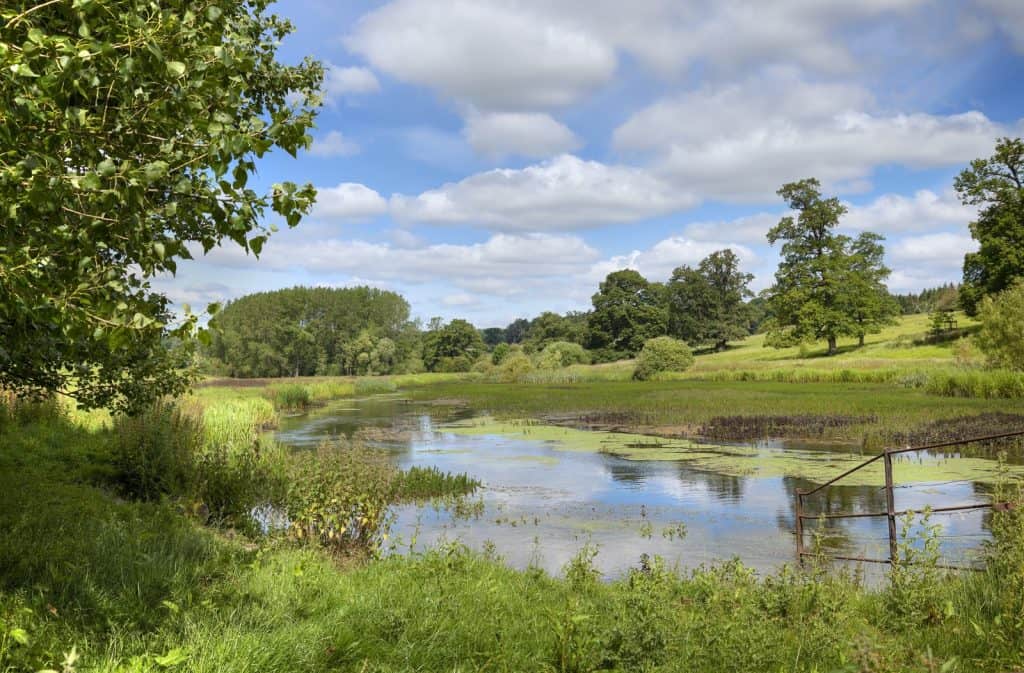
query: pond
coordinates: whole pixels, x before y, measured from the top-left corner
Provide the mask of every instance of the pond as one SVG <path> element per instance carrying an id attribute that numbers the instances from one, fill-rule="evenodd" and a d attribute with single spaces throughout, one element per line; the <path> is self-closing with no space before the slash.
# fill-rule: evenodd
<path id="1" fill-rule="evenodd" d="M 470 501 L 479 501 L 478 512 L 460 516 L 446 508 L 429 505 L 398 507 L 389 550 L 396 553 L 433 546 L 444 541 L 458 541 L 476 549 L 491 548 L 515 568 L 535 566 L 557 573 L 587 543 L 597 548 L 596 565 L 607 577 L 614 577 L 639 564 L 643 555 L 658 556 L 684 569 L 733 558 L 765 573 L 795 559 L 794 488 L 810 488 L 815 482 L 791 475 L 788 464 L 827 461 L 832 477 L 863 458 L 842 447 L 790 447 L 776 442 L 679 449 L 680 455 L 696 454 L 701 460 L 675 459 L 672 451 L 656 447 L 648 459 L 637 459 L 648 443 L 626 442 L 629 457 L 601 451 L 613 435 L 494 422 L 465 410 L 413 404 L 394 395 L 336 402 L 306 414 L 283 418 L 276 439 L 298 450 L 314 447 L 326 438 L 346 436 L 388 452 L 399 467 L 434 466 L 444 471 L 469 473 L 485 485 Z M 976 481 L 979 465 L 994 469 L 994 461 L 970 462 L 969 479 L 956 478 L 957 458 L 925 455 L 905 462 L 907 469 L 930 480 L 901 483 L 895 492 L 897 510 L 987 502 L 988 486 Z M 887 523 L 883 517 L 832 521 L 822 533 L 823 543 L 836 554 L 887 557 Z M 987 534 L 984 510 L 934 515 L 945 563 L 968 563 Z M 806 502 L 807 513 L 885 511 L 885 492 L 876 483 L 833 487 Z M 648 437 L 653 447 L 672 446 Z"/>

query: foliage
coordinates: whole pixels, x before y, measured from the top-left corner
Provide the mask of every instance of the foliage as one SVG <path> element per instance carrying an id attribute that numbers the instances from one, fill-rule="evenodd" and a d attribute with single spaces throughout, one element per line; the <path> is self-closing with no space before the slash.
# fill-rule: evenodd
<path id="1" fill-rule="evenodd" d="M 701 261 L 697 269 L 681 266 L 675 269 L 666 287 L 668 311 L 668 335 L 685 341 L 694 347 L 711 346 L 718 350 L 723 350 L 729 341 L 747 336 L 749 332 L 749 317 L 744 300 L 752 295 L 747 286 L 754 275 L 739 271 L 739 259 L 732 250 L 726 249 L 713 253 Z"/>
<path id="2" fill-rule="evenodd" d="M 259 158 L 276 147 L 293 154 L 308 144 L 323 69 L 311 60 L 290 67 L 274 61 L 278 42 L 292 30 L 288 22 L 265 12 L 268 1 L 219 0 L 200 6 L 178 0 L 155 5 L 134 0 L 51 2 L 12 1 L 0 8 L 0 100 L 4 100 L 0 138 L 0 341 L 0 387 L 70 393 L 85 407 L 113 405 L 126 410 L 142 409 L 159 396 L 181 392 L 191 379 L 185 368 L 188 340 L 198 325 L 193 315 L 175 326 L 167 297 L 153 290 L 149 282 L 155 275 L 175 271 L 177 260 L 190 258 L 189 243 L 208 251 L 227 239 L 258 255 L 270 231 L 261 223 L 270 209 L 293 227 L 314 202 L 312 185 L 276 184 L 264 195 L 246 186 Z M 167 348 L 168 336 L 184 344 L 184 352 Z"/>
<path id="3" fill-rule="evenodd" d="M 882 265 L 883 250 L 880 236 L 866 231 L 855 240 L 832 232 L 847 209 L 836 197 L 822 199 L 819 180 L 811 178 L 784 185 L 778 192 L 799 215 L 785 217 L 767 234 L 770 244 L 782 241 L 781 258 L 774 284 L 767 292 L 772 318 L 767 345 L 783 347 L 797 343 L 821 340 L 827 341 L 829 354 L 837 353 L 837 339 L 842 336 L 862 336 L 880 331 L 897 312 L 898 308 L 888 295 L 884 282 L 890 271 Z"/>
<path id="4" fill-rule="evenodd" d="M 667 318 L 662 299 L 662 286 L 649 282 L 636 271 L 627 269 L 610 273 L 600 285 L 598 292 L 592 296 L 593 310 L 588 319 L 590 345 L 595 348 L 604 348 L 634 354 L 640 351 L 647 339 L 665 334 Z"/>
<path id="5" fill-rule="evenodd" d="M 685 342 L 666 336 L 650 339 L 645 343 L 638 357 L 634 377 L 640 380 L 646 380 L 657 374 L 665 372 L 681 372 L 692 366 L 694 359 L 692 352 Z"/>
<path id="6" fill-rule="evenodd" d="M 414 466 L 398 473 L 392 484 L 391 502 L 419 501 L 442 497 L 470 495 L 482 485 L 479 481 L 464 473 L 455 474 L 443 471 L 435 467 L 424 467 Z"/>
<path id="7" fill-rule="evenodd" d="M 573 312 L 564 316 L 548 311 L 540 314 L 530 322 L 523 343 L 525 349 L 529 352 L 541 351 L 549 344 L 555 342 L 568 342 L 582 344 L 587 340 L 587 314 Z"/>
<path id="8" fill-rule="evenodd" d="M 314 542 L 336 552 L 359 550 L 375 551 L 384 539 L 388 524 L 388 506 L 397 472 L 388 460 L 377 451 L 347 444 L 326 442 L 314 451 L 297 452 L 290 455 L 284 499 L 284 507 L 289 521 L 288 536 L 301 541 Z"/>
<path id="9" fill-rule="evenodd" d="M 506 343 L 498 343 L 492 352 L 492 364 L 496 365 L 500 365 L 509 354 L 511 350 L 510 346 Z"/>
<path id="10" fill-rule="evenodd" d="M 977 345 L 986 355 L 991 366 L 1019 371 L 1024 371 L 1024 278 L 1017 280 L 1008 288 L 993 297 L 984 297 L 979 308 L 979 315 L 982 325 L 976 336 Z"/>
<path id="11" fill-rule="evenodd" d="M 980 207 L 977 220 L 970 224 L 971 235 L 979 244 L 978 251 L 965 254 L 960 300 L 963 307 L 969 315 L 974 315 L 979 308 L 983 298 L 1009 288 L 1015 279 L 1024 277 L 1024 139 L 1001 138 L 997 143 L 992 157 L 972 161 L 970 167 L 959 174 L 953 184 L 963 204 Z"/>
<path id="12" fill-rule="evenodd" d="M 390 374 L 402 360 L 410 355 L 417 335 L 407 333 L 409 305 L 401 296 L 393 292 L 368 287 L 334 288 L 294 288 L 250 294 L 229 303 L 211 323 L 215 330 L 209 354 L 227 365 L 233 377 L 271 377 L 322 374 Z"/>
<path id="13" fill-rule="evenodd" d="M 585 349 L 577 343 L 562 341 L 554 341 L 548 343 L 536 358 L 536 366 L 540 369 L 556 369 L 578 364 L 589 364 L 590 358 Z"/>
<path id="14" fill-rule="evenodd" d="M 439 325 L 424 334 L 422 347 L 424 363 L 428 371 L 453 372 L 468 372 L 477 356 L 486 350 L 478 332 L 468 321 L 456 319 L 445 325 Z"/>
<path id="15" fill-rule="evenodd" d="M 189 492 L 195 478 L 195 457 L 204 445 L 203 427 L 201 419 L 182 410 L 180 406 L 166 401 L 159 401 L 135 417 L 119 416 L 115 418 L 112 458 L 117 483 L 124 494 L 135 499 L 156 500 L 164 496 L 179 496 Z"/>
<path id="16" fill-rule="evenodd" d="M 900 306 L 902 315 L 922 313 L 930 313 L 938 309 L 954 309 L 958 306 L 959 294 L 959 286 L 951 283 L 934 288 L 928 288 L 916 293 L 892 295 Z"/>
<path id="17" fill-rule="evenodd" d="M 354 387 L 354 393 L 361 396 L 379 394 L 392 393 L 398 390 L 398 386 L 394 380 L 386 378 L 381 379 L 375 378 L 361 378 L 356 380 Z"/>
<path id="18" fill-rule="evenodd" d="M 521 350 L 517 351 L 514 350 L 508 354 L 497 368 L 497 376 L 500 381 L 507 383 L 513 383 L 520 380 L 534 370 L 534 365 L 530 358 L 524 354 Z"/>

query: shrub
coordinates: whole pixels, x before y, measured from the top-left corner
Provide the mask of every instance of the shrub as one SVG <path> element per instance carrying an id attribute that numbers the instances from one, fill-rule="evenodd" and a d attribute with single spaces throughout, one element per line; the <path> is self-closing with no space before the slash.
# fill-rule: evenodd
<path id="1" fill-rule="evenodd" d="M 472 360 L 463 355 L 452 357 L 441 357 L 433 371 L 445 373 L 463 373 L 471 371 L 472 365 Z"/>
<path id="2" fill-rule="evenodd" d="M 666 336 L 652 338 L 646 341 L 637 359 L 637 363 L 633 378 L 640 380 L 646 380 L 659 373 L 666 372 L 683 372 L 693 364 L 694 358 L 691 350 L 685 342 Z"/>
<path id="3" fill-rule="evenodd" d="M 620 351 L 608 348 L 601 348 L 590 351 L 590 355 L 594 364 L 608 363 L 628 359 L 632 357 L 631 353 L 624 351 Z"/>
<path id="4" fill-rule="evenodd" d="M 981 328 L 976 337 L 978 346 L 986 355 L 991 366 L 1019 371 L 1024 371 L 1024 278 L 1015 282 L 1011 287 L 992 298 L 988 297 L 983 300 L 979 312 Z"/>
<path id="5" fill-rule="evenodd" d="M 194 475 L 194 458 L 204 444 L 203 426 L 200 416 L 186 412 L 171 402 L 159 401 L 135 417 L 121 416 L 115 417 L 113 456 L 116 482 L 124 494 L 132 498 L 147 500 L 154 500 L 166 495 L 184 495 L 189 491 Z"/>
<path id="6" fill-rule="evenodd" d="M 576 343 L 563 341 L 557 341 L 548 344 L 537 358 L 537 367 L 541 369 L 556 369 L 576 364 L 587 364 L 591 361 L 589 355 L 583 347 Z"/>
<path id="7" fill-rule="evenodd" d="M 251 514 L 257 506 L 279 501 L 283 494 L 286 475 L 286 450 L 274 442 L 258 438 L 252 444 L 242 445 L 223 443 L 208 446 L 197 454 L 194 470 L 195 476 L 194 497 L 208 509 L 209 515 L 216 522 L 231 525 L 247 527 L 253 524 Z"/>
<path id="8" fill-rule="evenodd" d="M 504 359 L 502 363 L 497 369 L 497 375 L 499 380 L 506 383 L 515 383 L 534 370 L 533 364 L 529 357 L 520 351 L 513 351 Z"/>
<path id="9" fill-rule="evenodd" d="M 492 363 L 495 365 L 500 365 L 509 354 L 512 351 L 508 343 L 498 343 L 495 347 L 491 355 Z"/>

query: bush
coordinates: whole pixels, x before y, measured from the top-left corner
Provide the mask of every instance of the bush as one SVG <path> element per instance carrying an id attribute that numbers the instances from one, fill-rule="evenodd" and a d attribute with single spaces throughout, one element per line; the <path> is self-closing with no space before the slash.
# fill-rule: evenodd
<path id="1" fill-rule="evenodd" d="M 463 373 L 471 371 L 473 362 L 468 357 L 462 355 L 454 357 L 444 357 L 440 358 L 434 370 L 435 372 L 448 373 Z"/>
<path id="2" fill-rule="evenodd" d="M 115 417 L 113 457 L 116 482 L 124 494 L 134 499 L 155 500 L 168 495 L 184 495 L 190 490 L 194 474 L 194 458 L 204 444 L 203 425 L 199 416 L 185 412 L 174 403 L 161 401 L 135 417 L 121 416 Z"/>
<path id="3" fill-rule="evenodd" d="M 986 355 L 990 366 L 1020 371 L 1024 371 L 1024 278 L 1015 282 L 1011 287 L 995 296 L 984 298 L 979 311 L 979 318 L 982 324 L 976 338 L 978 345 Z"/>
<path id="4" fill-rule="evenodd" d="M 614 362 L 631 358 L 632 354 L 625 351 L 620 351 L 608 348 L 601 348 L 590 351 L 590 355 L 594 364 L 598 364 Z"/>
<path id="5" fill-rule="evenodd" d="M 576 364 L 589 364 L 590 356 L 582 346 L 573 342 L 557 341 L 548 344 L 537 358 L 537 368 L 542 369 L 557 369 Z"/>
<path id="6" fill-rule="evenodd" d="M 491 355 L 493 365 L 500 365 L 509 354 L 512 351 L 508 343 L 498 343 L 495 347 Z"/>
<path id="7" fill-rule="evenodd" d="M 694 358 L 691 350 L 685 342 L 666 336 L 661 336 L 647 340 L 638 356 L 636 368 L 634 372 L 634 378 L 640 380 L 646 380 L 659 373 L 666 372 L 683 372 L 693 364 Z"/>
<path id="8" fill-rule="evenodd" d="M 497 375 L 499 380 L 506 383 L 512 383 L 517 382 L 534 370 L 534 366 L 530 358 L 520 351 L 513 351 L 504 359 L 502 363 L 497 369 Z"/>

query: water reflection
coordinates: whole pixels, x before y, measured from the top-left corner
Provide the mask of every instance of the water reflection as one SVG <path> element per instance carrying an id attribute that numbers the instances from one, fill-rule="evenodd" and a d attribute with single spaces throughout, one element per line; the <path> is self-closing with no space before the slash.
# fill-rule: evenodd
<path id="1" fill-rule="evenodd" d="M 812 487 L 811 482 L 787 477 L 750 478 L 692 469 L 680 462 L 630 461 L 607 454 L 560 450 L 556 444 L 515 437 L 453 435 L 441 423 L 467 417 L 468 412 L 416 406 L 391 396 L 348 401 L 284 420 L 276 439 L 296 448 L 310 448 L 326 438 L 342 435 L 388 451 L 399 466 L 434 466 L 447 471 L 468 473 L 484 482 L 482 515 L 464 520 L 432 507 L 399 507 L 394 530 L 396 552 L 427 547 L 445 540 L 458 540 L 480 550 L 488 542 L 514 567 L 535 564 L 555 573 L 587 542 L 598 545 L 597 566 L 612 576 L 637 565 L 642 554 L 657 555 L 685 567 L 736 557 L 758 569 L 768 571 L 794 559 L 794 489 Z M 824 547 L 837 553 L 884 558 L 888 552 L 886 519 L 825 520 L 818 531 Z M 805 499 L 806 514 L 885 511 L 885 492 L 878 487 L 838 486 Z M 933 517 L 941 529 L 943 552 L 955 561 L 986 536 L 986 514 L 980 511 Z M 930 503 L 968 503 L 985 501 L 985 490 L 969 483 L 944 483 L 896 489 L 896 508 L 920 508 Z M 685 539 L 675 536 L 679 523 L 686 525 Z M 786 450 L 778 446 L 762 446 L 766 450 Z"/>

